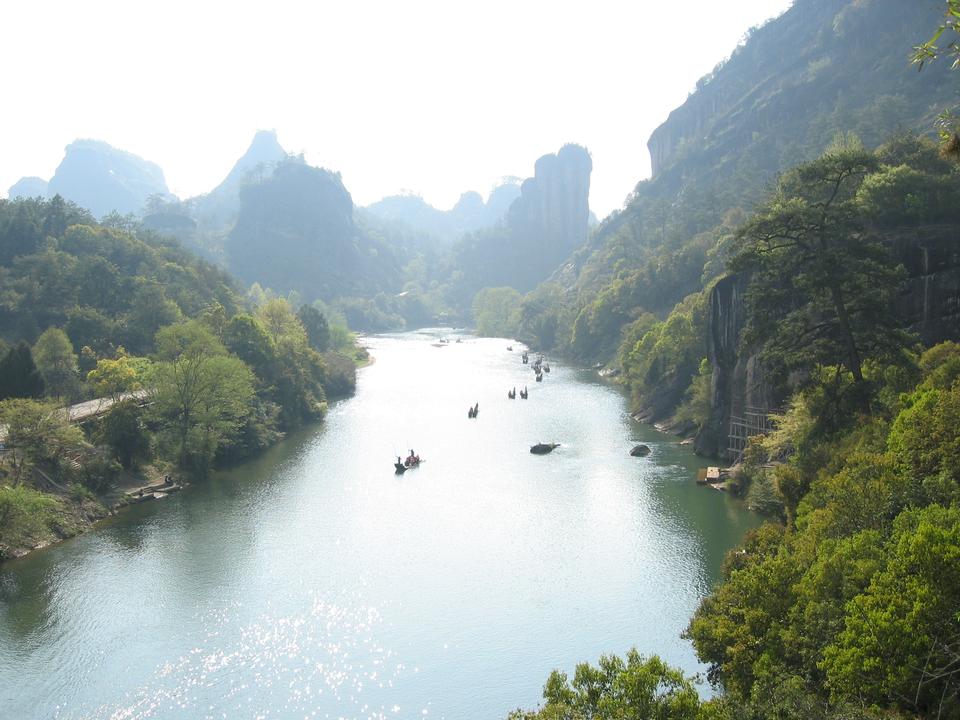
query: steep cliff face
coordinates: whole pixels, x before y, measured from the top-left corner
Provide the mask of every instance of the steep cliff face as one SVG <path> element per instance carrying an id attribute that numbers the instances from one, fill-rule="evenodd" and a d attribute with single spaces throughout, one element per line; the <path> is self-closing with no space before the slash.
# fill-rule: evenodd
<path id="1" fill-rule="evenodd" d="M 243 186 L 240 192 L 240 214 L 227 239 L 226 248 L 229 269 L 246 283 L 258 282 L 283 294 L 296 290 L 307 302 L 319 298 L 326 301 L 345 296 L 371 296 L 380 291 L 394 290 L 400 276 L 399 267 L 389 248 L 377 243 L 354 224 L 352 199 L 338 174 L 294 160 L 289 160 L 278 165 L 269 177 Z"/>
<path id="2" fill-rule="evenodd" d="M 957 226 L 926 226 L 899 230 L 890 234 L 894 252 L 906 269 L 908 277 L 900 305 L 903 323 L 919 336 L 922 342 L 927 345 L 960 337 L 960 239 Z"/>
<path id="3" fill-rule="evenodd" d="M 713 370 L 711 378 L 711 415 L 696 437 L 695 448 L 698 453 L 712 457 L 725 455 L 731 415 L 744 417 L 748 410 L 774 408 L 780 399 L 759 357 L 749 352 L 741 352 L 740 339 L 746 320 L 746 310 L 744 298 L 747 283 L 744 276 L 734 275 L 723 278 L 717 282 L 710 293 L 707 320 L 707 344 L 708 358 Z"/>
<path id="4" fill-rule="evenodd" d="M 170 198 L 161 167 L 128 152 L 116 149 L 104 142 L 93 140 L 78 140 L 67 146 L 65 156 L 49 183 L 48 195 L 52 196 L 57 194 L 89 210 L 98 218 L 114 211 L 124 214 L 142 211 L 148 197 L 155 194 Z"/>
<path id="5" fill-rule="evenodd" d="M 746 321 L 744 297 L 747 281 L 743 276 L 735 275 L 720 279 L 710 292 L 707 322 L 707 351 L 712 368 L 710 417 L 696 438 L 695 448 L 699 454 L 726 458 L 731 415 L 743 417 L 748 409 L 770 410 L 778 408 L 784 399 L 787 388 L 779 386 L 756 354 L 741 346 L 740 338 Z M 898 304 L 901 324 L 915 333 L 926 346 L 960 337 L 960 247 L 956 226 L 943 225 L 893 229 L 882 233 L 894 257 L 904 266 L 907 276 L 902 287 L 902 298 Z"/>
<path id="6" fill-rule="evenodd" d="M 838 129 L 857 129 L 868 146 L 876 144 L 899 123 L 908 127 L 928 122 L 934 115 L 928 101 L 935 88 L 948 86 L 949 65 L 929 66 L 921 75 L 905 61 L 910 48 L 932 31 L 944 10 L 940 0 L 798 0 L 781 17 L 751 32 L 747 41 L 709 75 L 698 81 L 697 90 L 652 134 L 648 142 L 654 177 L 675 163 L 714 163 L 733 152 L 745 153 L 758 146 L 766 149 L 765 163 L 770 171 L 805 159 L 796 155 L 817 137 Z M 901 53 L 891 53 L 888 48 L 903 48 Z"/>
<path id="7" fill-rule="evenodd" d="M 521 186 L 521 195 L 510 207 L 507 218 L 509 225 L 515 230 L 532 238 L 535 246 L 550 256 L 561 260 L 586 241 L 589 230 L 590 211 L 588 203 L 592 161 L 586 149 L 576 145 L 566 145 L 556 154 L 545 155 L 536 161 L 534 177 L 526 179 Z"/>
<path id="8" fill-rule="evenodd" d="M 453 247 L 452 269 L 460 277 L 450 299 L 455 306 L 469 308 L 475 293 L 482 288 L 506 286 L 525 292 L 549 278 L 552 272 L 586 241 L 589 230 L 589 192 L 592 161 L 586 148 L 567 144 L 556 153 L 542 156 L 535 162 L 534 175 L 521 183 L 518 197 L 514 199 L 503 221 L 497 225 L 468 235 Z M 488 205 L 503 201 L 503 197 L 491 197 Z"/>
<path id="9" fill-rule="evenodd" d="M 249 180 L 256 181 L 258 172 L 263 176 L 269 175 L 278 164 L 289 156 L 278 141 L 275 131 L 257 131 L 245 153 L 239 158 L 223 181 L 207 194 L 194 199 L 195 215 L 197 220 L 202 228 L 215 231 L 228 228 L 235 222 L 240 209 L 240 191 L 243 184 Z"/>

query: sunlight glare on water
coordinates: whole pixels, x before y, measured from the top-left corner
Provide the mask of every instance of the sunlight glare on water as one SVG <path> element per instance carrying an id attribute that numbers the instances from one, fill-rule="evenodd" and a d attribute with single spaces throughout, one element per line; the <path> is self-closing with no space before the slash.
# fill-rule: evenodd
<path id="1" fill-rule="evenodd" d="M 0 568 L 0 702 L 17 718 L 501 718 L 517 706 L 535 707 L 549 671 L 636 647 L 692 672 L 702 670 L 681 634 L 698 602 L 716 579 L 722 555 L 758 522 L 731 499 L 692 483 L 699 461 L 673 438 L 631 421 L 623 395 L 590 373 L 554 363 L 541 384 L 505 339 L 481 339 L 424 331 L 367 339 L 377 362 L 360 371 L 357 396 L 334 404 L 324 425 L 299 433 L 252 462 L 196 484 L 161 503 L 136 506 L 87 535 Z M 399 477 L 391 464 L 414 448 L 425 462 Z M 528 448 L 537 441 L 562 443 L 551 455 L 534 456 Z M 631 445 L 642 440 L 654 450 L 648 458 L 629 458 Z M 527 385 L 530 399 L 507 400 L 507 391 Z M 479 418 L 467 420 L 467 408 L 479 402 Z"/>

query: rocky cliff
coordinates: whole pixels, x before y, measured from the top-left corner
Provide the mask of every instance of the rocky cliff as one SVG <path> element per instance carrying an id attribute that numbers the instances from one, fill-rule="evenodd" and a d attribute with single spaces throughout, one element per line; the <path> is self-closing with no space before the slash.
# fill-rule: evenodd
<path id="1" fill-rule="evenodd" d="M 709 456 L 726 457 L 730 420 L 731 416 L 744 416 L 748 409 L 768 410 L 778 408 L 784 399 L 787 388 L 779 386 L 754 352 L 741 346 L 740 338 L 746 319 L 744 300 L 746 278 L 735 275 L 719 279 L 710 293 L 707 320 L 707 351 L 712 368 L 710 417 L 697 436 L 695 446 L 698 453 Z M 904 267 L 907 275 L 902 287 L 902 298 L 898 304 L 901 324 L 915 333 L 926 346 L 945 340 L 960 338 L 960 242 L 957 226 L 937 225 L 894 229 L 882 233 L 893 254 Z"/>
<path id="2" fill-rule="evenodd" d="M 589 230 L 590 214 L 588 202 L 592 161 L 587 150 L 579 145 L 565 145 L 558 153 L 545 155 L 536 161 L 534 176 L 521 183 L 521 196 L 509 207 L 507 223 L 517 232 L 534 239 L 534 244 L 542 252 L 556 259 L 554 266 L 586 241 Z"/>
<path id="3" fill-rule="evenodd" d="M 35 198 L 37 197 L 46 198 L 48 191 L 48 182 L 38 177 L 23 177 L 8 189 L 8 198 L 12 200 L 19 198 Z"/>
<path id="4" fill-rule="evenodd" d="M 549 278 L 552 272 L 586 241 L 589 230 L 589 191 L 592 162 L 587 149 L 576 145 L 566 145 L 555 154 L 544 155 L 536 161 L 533 176 L 524 180 L 520 186 L 520 196 L 513 200 L 503 221 L 496 226 L 470 234 L 454 246 L 452 268 L 459 278 L 451 298 L 452 304 L 468 309 L 476 292 L 485 287 L 511 287 L 524 293 Z"/>
<path id="5" fill-rule="evenodd" d="M 148 197 L 152 195 L 170 196 L 161 168 L 157 165 L 126 151 L 119 150 L 102 141 L 92 140 L 77 140 L 66 147 L 65 156 L 48 185 L 48 196 L 57 194 L 89 210 L 98 218 L 114 211 L 124 214 L 142 211 Z"/>
<path id="6" fill-rule="evenodd" d="M 336 173 L 291 159 L 279 164 L 268 177 L 243 185 L 240 191 L 240 210 L 238 218 L 226 241 L 228 268 L 246 283 L 257 282 L 282 294 L 296 291 L 307 302 L 319 298 L 327 301 L 346 296 L 372 296 L 381 291 L 395 290 L 401 276 L 398 264 L 390 249 L 367 235 L 354 223 L 352 198 Z"/>
<path id="7" fill-rule="evenodd" d="M 256 180 L 271 173 L 278 163 L 287 158 L 288 154 L 280 144 L 274 131 L 260 131 L 256 132 L 246 152 L 239 158 L 223 181 L 207 194 L 194 199 L 195 218 L 204 230 L 218 230 L 227 228 L 235 222 L 240 209 L 240 190 L 244 183 L 251 179 Z"/>
<path id="8" fill-rule="evenodd" d="M 729 58 L 697 83 L 697 89 L 651 136 L 648 143 L 654 177 L 678 163 L 676 182 L 681 183 L 685 168 L 694 163 L 720 171 L 722 165 L 762 149 L 765 156 L 755 161 L 760 172 L 773 172 L 809 158 L 806 147 L 818 152 L 836 130 L 856 130 L 869 147 L 877 144 L 896 127 L 929 127 L 940 108 L 930 106 L 929 99 L 938 94 L 937 88 L 951 87 L 949 63 L 932 64 L 919 74 L 906 60 L 911 49 L 940 23 L 944 4 L 941 0 L 798 0 L 779 18 L 753 30 Z M 891 53 L 888 48 L 903 48 L 900 53 Z"/>

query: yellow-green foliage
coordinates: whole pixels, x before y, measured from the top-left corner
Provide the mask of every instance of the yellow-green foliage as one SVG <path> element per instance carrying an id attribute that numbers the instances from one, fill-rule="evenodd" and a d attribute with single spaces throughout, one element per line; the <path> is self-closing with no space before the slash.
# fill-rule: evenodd
<path id="1" fill-rule="evenodd" d="M 512 287 L 483 288 L 474 296 L 472 308 L 477 334 L 484 337 L 503 337 L 510 338 L 515 336 L 519 328 L 522 295 Z"/>
<path id="2" fill-rule="evenodd" d="M 960 712 L 960 678 L 951 669 L 960 655 L 960 429 L 960 383 L 956 383 L 957 347 L 951 343 L 932 348 L 918 362 L 924 374 L 914 391 L 902 397 L 891 423 L 884 417 L 862 419 L 861 426 L 832 436 L 817 433 L 819 418 L 806 399 L 796 399 L 761 448 L 790 460 L 774 472 L 777 488 L 790 510 L 791 522 L 779 537 L 759 545 L 749 540 L 743 549 L 733 554 L 724 569 L 724 581 L 698 610 L 688 630 L 702 659 L 712 664 L 712 675 L 723 684 L 733 701 L 749 703 L 785 683 L 800 682 L 803 693 L 832 708 L 852 703 L 927 717 L 957 717 Z"/>
<path id="3" fill-rule="evenodd" d="M 44 537 L 49 531 L 49 525 L 57 516 L 60 503 L 55 497 L 45 494 L 23 485 L 13 487 L 3 484 L 0 488 L 0 560 L 12 549 L 29 547 Z"/>
<path id="4" fill-rule="evenodd" d="M 699 293 L 688 297 L 674 308 L 666 320 L 654 323 L 633 345 L 623 344 L 620 351 L 620 362 L 625 380 L 629 384 L 635 405 L 642 405 L 653 392 L 670 392 L 675 398 L 668 406 L 671 411 L 682 399 L 693 378 L 698 377 L 701 361 L 705 353 L 705 293 Z M 635 335 L 631 332 L 627 337 L 631 340 Z"/>
<path id="5" fill-rule="evenodd" d="M 644 658 L 633 648 L 623 659 L 617 656 L 602 656 L 596 668 L 585 662 L 577 665 L 573 679 L 569 679 L 565 673 L 555 670 L 548 678 L 543 691 L 545 703 L 539 710 L 526 712 L 519 710 L 510 714 L 509 720 L 591 720 L 595 719 L 660 718 L 664 720 L 696 720 L 701 706 L 700 700 L 692 681 L 680 671 L 667 665 L 658 657 Z"/>

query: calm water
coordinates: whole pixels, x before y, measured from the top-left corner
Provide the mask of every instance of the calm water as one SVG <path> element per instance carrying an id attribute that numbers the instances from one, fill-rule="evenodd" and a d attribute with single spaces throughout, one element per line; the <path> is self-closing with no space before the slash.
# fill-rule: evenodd
<path id="1" fill-rule="evenodd" d="M 694 672 L 700 669 L 689 644 L 679 637 L 695 607 L 714 581 L 723 555 L 757 520 L 724 495 L 694 485 L 695 468 L 703 465 L 673 439 L 631 421 L 622 394 L 584 372 L 554 364 L 542 384 L 502 340 L 471 339 L 435 348 L 429 332 L 369 339 L 377 363 L 361 371 L 357 396 L 334 406 L 325 425 L 291 438 L 259 459 L 162 501 L 132 508 L 96 531 L 0 568 L 0 714 L 5 718 L 502 718 L 511 708 L 536 706 L 548 672 L 635 646 Z M 391 462 L 413 447 L 427 462 L 398 478 Z M 563 443 L 551 456 L 533 456 L 528 448 L 538 441 Z M 653 455 L 640 460 L 627 455 L 635 440 L 651 444 Z M 507 389 L 527 385 L 531 399 L 507 400 Z M 467 420 L 466 409 L 479 401 L 479 419 Z"/>

